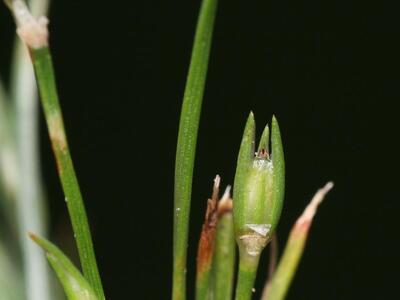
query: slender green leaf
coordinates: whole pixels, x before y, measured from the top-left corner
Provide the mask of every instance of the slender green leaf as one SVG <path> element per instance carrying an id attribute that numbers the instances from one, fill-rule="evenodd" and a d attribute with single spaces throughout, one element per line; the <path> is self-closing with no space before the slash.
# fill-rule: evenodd
<path id="1" fill-rule="evenodd" d="M 104 298 L 103 290 L 94 252 L 92 240 L 86 213 L 83 201 L 68 145 L 58 97 L 56 87 L 52 62 L 48 47 L 31 50 L 35 71 L 50 137 L 57 163 L 58 170 L 65 196 L 76 240 L 82 266 L 83 272 L 88 281 L 93 287 L 100 299 Z"/>
<path id="2" fill-rule="evenodd" d="M 173 234 L 174 238 L 173 247 L 173 279 L 172 298 L 175 300 L 181 300 L 186 298 L 186 265 L 188 234 L 192 181 L 196 146 L 200 114 L 210 51 L 214 21 L 216 12 L 217 0 L 203 0 L 199 16 L 194 43 L 181 112 L 176 154 L 175 171 L 174 210 L 174 229 Z"/>
<path id="3" fill-rule="evenodd" d="M 48 44 L 48 38 L 47 19 L 43 17 L 36 18 L 32 16 L 25 4 L 21 1 L 13 2 L 12 10 L 16 23 L 18 27 L 17 32 L 30 51 L 41 98 L 41 102 L 43 107 L 49 134 L 56 159 L 58 170 L 66 201 L 76 241 L 82 267 L 84 275 L 93 288 L 100 300 L 104 299 L 104 294 L 96 260 L 85 208 L 72 161 L 67 140 L 60 106 L 58 98 L 53 66 Z"/>
<path id="4" fill-rule="evenodd" d="M 90 285 L 83 276 L 80 272 L 67 257 L 63 254 L 61 250 L 53 244 L 47 240 L 34 235 L 30 234 L 31 239 L 34 241 L 46 251 L 46 255 L 48 260 L 56 273 L 60 281 L 69 300 L 96 300 L 98 299 L 95 293 Z"/>

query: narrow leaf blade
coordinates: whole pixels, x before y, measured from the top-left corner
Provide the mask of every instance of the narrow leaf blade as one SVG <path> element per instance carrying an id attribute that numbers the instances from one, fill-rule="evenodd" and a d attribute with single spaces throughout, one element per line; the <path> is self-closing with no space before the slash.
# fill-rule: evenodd
<path id="1" fill-rule="evenodd" d="M 203 96 L 209 57 L 211 46 L 212 35 L 218 0 L 203 0 L 202 3 L 198 21 L 184 96 L 181 113 L 176 153 L 175 172 L 174 205 L 173 258 L 173 278 L 172 299 L 177 300 L 186 299 L 186 263 L 191 193 L 194 163 L 198 129 Z"/>
<path id="2" fill-rule="evenodd" d="M 46 255 L 49 262 L 53 268 L 57 275 L 60 281 L 69 300 L 98 300 L 97 296 L 89 284 L 77 268 L 73 264 L 62 252 L 59 248 L 47 240 L 39 237 L 33 234 L 30 234 L 31 239 L 37 243 L 41 247 L 46 251 Z"/>

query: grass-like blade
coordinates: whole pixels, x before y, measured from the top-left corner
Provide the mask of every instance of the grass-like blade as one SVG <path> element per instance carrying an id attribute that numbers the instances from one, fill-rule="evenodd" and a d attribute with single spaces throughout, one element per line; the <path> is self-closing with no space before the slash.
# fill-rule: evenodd
<path id="1" fill-rule="evenodd" d="M 102 300 L 104 296 L 101 281 L 97 265 L 90 231 L 86 213 L 80 189 L 74 168 L 68 145 L 55 83 L 54 72 L 51 57 L 48 47 L 34 49 L 31 52 L 35 71 L 50 137 L 53 149 L 56 159 L 60 178 L 64 192 L 76 240 L 81 263 L 84 275 Z"/>
<path id="2" fill-rule="evenodd" d="M 212 37 L 213 28 L 217 4 L 217 0 L 203 0 L 199 16 L 194 42 L 182 107 L 179 128 L 176 156 L 175 168 L 174 211 L 173 248 L 173 278 L 172 299 L 177 300 L 186 299 L 186 263 L 187 253 L 188 231 L 192 183 L 198 128 L 207 70 Z"/>

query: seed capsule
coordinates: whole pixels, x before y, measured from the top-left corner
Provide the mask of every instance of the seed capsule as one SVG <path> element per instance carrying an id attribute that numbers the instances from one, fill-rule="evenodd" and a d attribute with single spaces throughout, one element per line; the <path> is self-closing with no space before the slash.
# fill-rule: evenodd
<path id="1" fill-rule="evenodd" d="M 257 152 L 255 152 L 255 126 L 254 115 L 250 113 L 245 127 L 238 158 L 234 185 L 233 198 L 233 212 L 236 238 L 240 249 L 245 251 L 252 256 L 257 256 L 262 250 L 271 238 L 280 217 L 284 195 L 284 158 L 280 132 L 276 117 L 272 117 L 271 143 L 271 151 L 270 153 L 269 140 L 270 134 L 268 124 L 265 128 L 261 138 Z"/>

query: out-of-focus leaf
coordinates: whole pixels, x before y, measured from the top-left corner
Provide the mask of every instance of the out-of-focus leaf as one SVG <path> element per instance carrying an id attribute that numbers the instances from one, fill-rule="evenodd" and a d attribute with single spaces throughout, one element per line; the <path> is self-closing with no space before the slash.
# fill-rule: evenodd
<path id="1" fill-rule="evenodd" d="M 7 251 L 8 250 L 4 247 L 3 240 L 0 240 L 0 299 L 13 300 L 22 300 L 24 299 L 22 283 L 20 273 L 19 275 L 19 270 L 14 261 Z"/>

